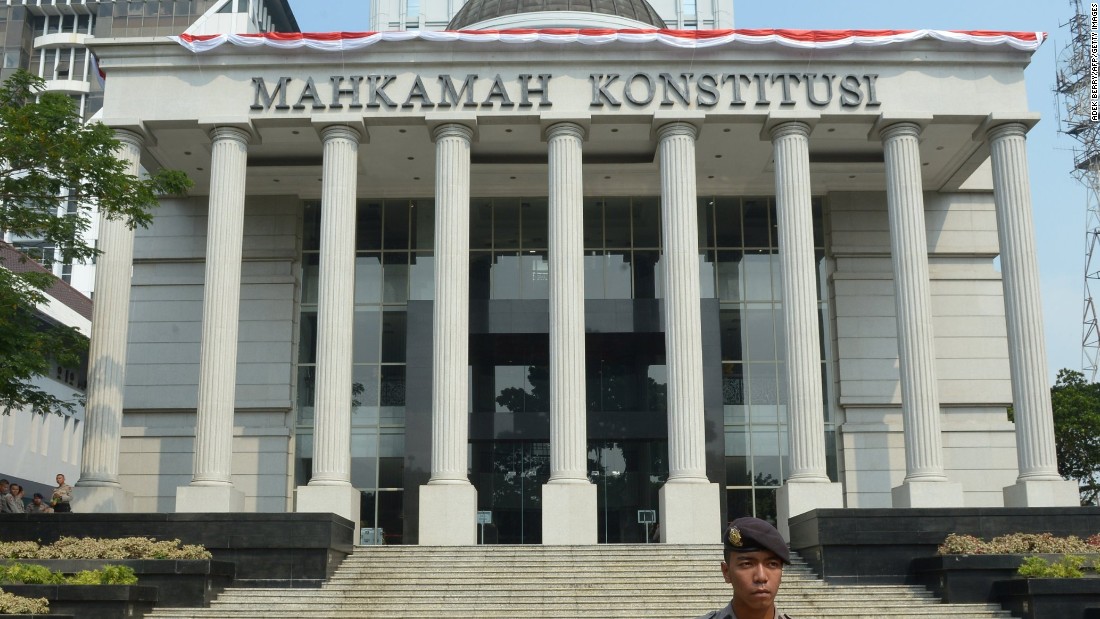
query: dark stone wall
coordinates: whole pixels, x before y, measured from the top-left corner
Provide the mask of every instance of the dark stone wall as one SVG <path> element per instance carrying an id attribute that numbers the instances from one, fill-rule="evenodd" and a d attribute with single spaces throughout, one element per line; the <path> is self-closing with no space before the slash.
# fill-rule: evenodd
<path id="1" fill-rule="evenodd" d="M 183 544 L 201 544 L 211 552 L 215 560 L 234 562 L 236 571 L 235 586 L 319 587 L 353 550 L 355 523 L 330 513 L 202 513 L 180 514 L 151 513 L 131 514 L 74 514 L 0 514 L 0 539 L 7 541 L 38 541 L 46 545 L 64 536 L 113 538 L 139 536 L 163 540 L 179 539 Z"/>
<path id="2" fill-rule="evenodd" d="M 1011 533 L 1051 533 L 1057 536 L 1075 535 L 1084 538 L 1100 532 L 1100 507 L 1067 507 L 1063 508 L 946 508 L 820 509 L 790 518 L 791 545 L 825 581 L 837 583 L 918 583 L 911 563 L 915 558 L 935 556 L 938 545 L 951 533 L 974 535 L 986 539 Z"/>

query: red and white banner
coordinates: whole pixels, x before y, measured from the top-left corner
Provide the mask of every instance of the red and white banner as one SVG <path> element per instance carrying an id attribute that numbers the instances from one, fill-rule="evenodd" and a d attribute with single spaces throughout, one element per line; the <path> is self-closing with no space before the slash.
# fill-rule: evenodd
<path id="1" fill-rule="evenodd" d="M 1038 32 L 916 30 L 794 30 L 772 29 L 710 30 L 674 30 L 644 29 L 628 30 L 592 29 L 511 29 L 478 31 L 411 31 L 192 35 L 184 34 L 170 38 L 196 53 L 209 51 L 227 43 L 241 47 L 270 47 L 278 49 L 294 49 L 304 47 L 327 51 L 347 51 L 360 49 L 381 42 L 404 41 L 418 39 L 437 42 L 453 41 L 523 43 L 545 42 L 596 45 L 615 42 L 636 43 L 657 42 L 678 48 L 703 48 L 737 43 L 751 45 L 774 44 L 793 48 L 822 50 L 849 47 L 876 47 L 927 39 L 953 43 L 986 46 L 1005 46 L 1024 51 L 1035 51 L 1046 38 L 1046 33 Z"/>

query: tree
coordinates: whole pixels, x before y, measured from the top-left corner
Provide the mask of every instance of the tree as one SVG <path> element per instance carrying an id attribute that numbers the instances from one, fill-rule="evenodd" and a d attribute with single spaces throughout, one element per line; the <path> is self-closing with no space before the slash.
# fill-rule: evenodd
<path id="1" fill-rule="evenodd" d="M 19 237 L 43 240 L 63 261 L 86 262 L 99 253 L 84 240 L 94 209 L 104 218 L 122 221 L 132 227 L 149 225 L 159 195 L 182 195 L 192 184 L 183 172 L 162 170 L 141 179 L 128 173 L 128 165 L 116 156 L 120 145 L 111 129 L 99 123 L 84 124 L 72 99 L 63 94 L 44 92 L 44 81 L 24 71 L 18 71 L 0 85 L 0 229 Z M 39 272 L 17 272 L 0 267 L 0 413 L 27 408 L 39 414 L 72 410 L 76 402 L 51 396 L 30 384 L 30 378 L 48 373 L 52 359 L 63 365 L 77 365 L 87 343 L 74 329 L 47 323 L 35 316 L 34 308 L 45 301 L 44 292 L 56 281 L 51 274 Z"/>
<path id="2" fill-rule="evenodd" d="M 1051 394 L 1058 466 L 1059 472 L 1064 478 L 1079 481 L 1082 504 L 1097 504 L 1100 497 L 1100 420 L 1100 383 L 1088 383 L 1080 372 L 1064 369 L 1058 372 L 1056 383 L 1051 390 Z"/>

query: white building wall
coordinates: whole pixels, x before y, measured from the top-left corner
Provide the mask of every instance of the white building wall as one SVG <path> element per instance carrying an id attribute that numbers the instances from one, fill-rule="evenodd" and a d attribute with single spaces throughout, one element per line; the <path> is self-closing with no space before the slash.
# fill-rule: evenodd
<path id="1" fill-rule="evenodd" d="M 68 483 L 73 484 L 79 478 L 84 412 L 83 406 L 77 405 L 73 415 L 61 414 L 37 415 L 28 410 L 15 410 L 6 415 L 0 415 L 0 477 L 17 478 L 51 487 L 56 486 L 55 477 L 58 473 L 65 474 Z M 31 383 L 53 396 L 70 400 L 79 395 L 75 387 L 47 377 L 39 377 Z M 26 498 L 30 498 L 33 492 L 28 489 Z"/>
<path id="2" fill-rule="evenodd" d="M 1014 429 L 1005 411 L 1011 400 L 1002 283 L 994 264 L 998 246 L 992 196 L 986 193 L 964 194 L 925 194 L 938 388 L 941 402 L 944 458 L 949 480 L 964 485 L 966 506 L 1002 506 L 1001 487 L 1013 484 L 1017 473 Z M 838 363 L 837 397 L 841 471 L 848 507 L 891 507 L 891 488 L 900 485 L 905 475 L 905 465 L 893 282 L 885 195 L 880 193 L 837 193 L 829 194 L 832 249 L 837 261 L 833 277 Z"/>
<path id="3" fill-rule="evenodd" d="M 136 242 L 120 477 L 125 488 L 134 493 L 136 511 L 173 511 L 177 487 L 191 482 L 195 410 L 197 403 L 206 224 L 206 198 L 163 201 L 152 226 L 137 233 Z M 291 406 L 294 389 L 293 354 L 297 328 L 298 250 L 301 206 L 297 197 L 249 198 L 246 208 L 236 399 L 233 474 L 234 484 L 246 493 L 247 511 L 286 511 L 290 493 Z"/>

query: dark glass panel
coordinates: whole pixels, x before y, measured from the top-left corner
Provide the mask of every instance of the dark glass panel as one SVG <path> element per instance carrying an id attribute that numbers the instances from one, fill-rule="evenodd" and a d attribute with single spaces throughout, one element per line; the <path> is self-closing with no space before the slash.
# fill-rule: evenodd
<path id="1" fill-rule="evenodd" d="M 317 311 L 302 310 L 300 318 L 299 354 L 298 359 L 299 363 L 316 363 L 316 342 L 318 323 Z"/>
<path id="2" fill-rule="evenodd" d="M 631 288 L 632 272 L 630 261 L 630 251 L 617 251 L 611 250 L 606 253 L 605 276 L 605 298 L 612 299 L 631 299 Z"/>
<path id="3" fill-rule="evenodd" d="M 630 198 L 607 198 L 604 203 L 605 235 L 605 247 L 610 248 L 631 248 L 630 214 Z"/>
<path id="4" fill-rule="evenodd" d="M 600 249 L 604 247 L 603 240 L 603 199 L 598 199 L 586 198 L 584 202 L 583 229 L 584 227 L 584 249 Z"/>
<path id="5" fill-rule="evenodd" d="M 435 259 L 431 253 L 421 252 L 411 254 L 409 300 L 432 300 L 434 296 Z"/>
<path id="6" fill-rule="evenodd" d="M 356 229 L 356 250 L 377 250 L 382 248 L 382 205 L 378 202 L 359 203 L 357 208 Z"/>
<path id="7" fill-rule="evenodd" d="M 378 252 L 368 254 L 361 254 L 356 257 L 355 280 L 355 289 L 354 296 L 356 304 L 379 304 L 382 300 L 383 271 L 381 262 L 382 256 Z"/>
<path id="8" fill-rule="evenodd" d="M 412 209 L 412 248 L 427 250 L 434 248 L 435 211 L 433 199 L 417 199 L 408 201 Z"/>
<path id="9" fill-rule="evenodd" d="M 596 250 L 586 250 L 583 260 L 585 299 L 602 299 L 606 298 L 604 269 L 605 265 L 605 257 L 602 251 Z"/>
<path id="10" fill-rule="evenodd" d="M 700 248 L 714 248 L 714 215 L 715 197 L 698 198 L 697 209 L 698 243 Z"/>
<path id="11" fill-rule="evenodd" d="M 491 199 L 473 199 L 471 203 L 471 214 L 470 245 L 471 249 L 491 249 L 493 241 L 493 205 Z"/>
<path id="12" fill-rule="evenodd" d="M 548 203 L 546 198 L 537 198 L 521 202 L 522 231 L 521 246 L 524 250 L 541 249 L 547 249 L 549 245 Z"/>
<path id="13" fill-rule="evenodd" d="M 727 498 L 727 519 L 731 521 L 743 517 L 754 515 L 752 489 L 728 489 L 726 494 Z"/>
<path id="14" fill-rule="evenodd" d="M 769 248 L 770 239 L 771 237 L 768 205 L 766 200 L 756 199 L 758 200 L 744 200 L 742 205 L 743 211 L 743 243 L 745 248 Z M 723 233 L 720 223 L 719 228 L 720 240 Z"/>
<path id="15" fill-rule="evenodd" d="M 471 252 L 470 261 L 470 300 L 486 300 L 490 299 L 491 281 L 492 254 L 489 252 Z"/>
<path id="16" fill-rule="evenodd" d="M 727 428 L 725 434 L 725 455 L 726 485 L 746 486 L 751 485 L 752 481 L 749 453 L 748 435 L 743 426 L 739 427 Z"/>
<path id="17" fill-rule="evenodd" d="M 717 260 L 716 268 L 717 294 L 719 299 L 725 301 L 736 301 L 741 300 L 741 272 L 744 255 L 741 251 L 720 250 L 716 252 Z"/>
<path id="18" fill-rule="evenodd" d="M 384 249 L 399 250 L 409 248 L 410 235 L 409 222 L 410 209 L 407 202 L 402 200 L 389 200 L 384 203 L 384 226 L 383 245 Z"/>
<path id="19" fill-rule="evenodd" d="M 491 277 L 491 299 L 517 299 L 521 297 L 521 289 L 520 277 L 521 271 L 519 252 L 494 252 Z"/>
<path id="20" fill-rule="evenodd" d="M 656 266 L 661 254 L 657 250 L 633 251 L 633 299 L 650 299 L 657 298 L 656 293 L 658 284 L 657 279 Z"/>
<path id="21" fill-rule="evenodd" d="M 298 407 L 298 424 L 312 424 L 314 413 L 315 390 L 316 384 L 316 368 L 312 366 L 303 366 L 298 369 L 297 403 Z"/>
<path id="22" fill-rule="evenodd" d="M 717 247 L 738 249 L 744 246 L 744 237 L 742 233 L 741 206 L 739 198 L 718 197 L 714 199 L 714 222 L 715 242 Z"/>
<path id="23" fill-rule="evenodd" d="M 661 244 L 661 223 L 659 199 L 655 197 L 634 198 L 632 202 L 633 248 L 659 248 Z"/>
<path id="24" fill-rule="evenodd" d="M 360 425 L 374 425 L 378 423 L 379 415 L 379 379 L 380 371 L 378 365 L 354 365 L 352 377 L 352 406 L 353 424 Z"/>
<path id="25" fill-rule="evenodd" d="M 520 236 L 520 202 L 512 197 L 494 200 L 494 249 L 518 249 Z"/>
<path id="26" fill-rule="evenodd" d="M 382 315 L 382 348 L 381 359 L 382 363 L 404 363 L 406 359 L 406 312 L 402 310 L 387 310 Z"/>
<path id="27" fill-rule="evenodd" d="M 721 353 L 723 361 L 740 361 L 744 359 L 743 352 L 744 343 L 742 337 L 742 311 L 738 308 L 722 308 L 719 313 Z"/>
<path id="28" fill-rule="evenodd" d="M 302 298 L 301 303 L 308 305 L 316 304 L 318 300 L 319 278 L 319 255 L 315 253 L 312 253 L 303 255 L 302 292 Z"/>
<path id="29" fill-rule="evenodd" d="M 404 491 L 379 491 L 378 496 L 378 520 L 377 525 L 380 530 L 382 543 L 389 545 L 403 544 L 403 520 L 404 516 L 403 505 Z"/>

